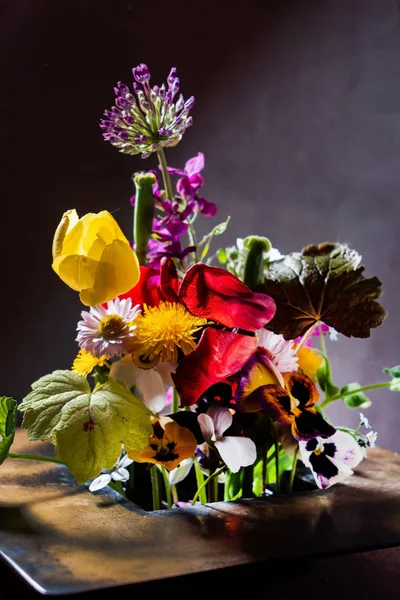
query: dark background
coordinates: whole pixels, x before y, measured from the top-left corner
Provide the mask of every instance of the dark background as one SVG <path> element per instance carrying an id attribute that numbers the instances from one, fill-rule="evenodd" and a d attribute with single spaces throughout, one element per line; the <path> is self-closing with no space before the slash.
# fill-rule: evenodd
<path id="1" fill-rule="evenodd" d="M 398 335 L 400 282 L 398 267 L 400 111 L 400 16 L 397 0 L 312 0 L 165 2 L 57 0 L 3 0 L 1 11 L 1 110 L 3 207 L 1 225 L 2 264 L 1 295 L 1 393 L 20 399 L 29 391 L 31 382 L 57 368 L 69 368 L 76 353 L 75 329 L 81 308 L 77 294 L 65 286 L 51 270 L 51 238 L 63 212 L 75 206 L 80 215 L 105 209 L 112 211 L 128 236 L 131 229 L 131 174 L 136 170 L 155 167 L 156 160 L 127 157 L 103 141 L 98 124 L 104 109 L 113 105 L 113 86 L 118 79 L 131 84 L 131 67 L 145 61 L 151 69 L 153 83 L 162 83 L 172 66 L 177 66 L 185 98 L 195 94 L 194 123 L 179 146 L 166 153 L 170 164 L 178 167 L 200 150 L 206 154 L 206 197 L 218 204 L 219 212 L 214 224 L 232 215 L 231 225 L 224 239 L 224 246 L 251 233 L 267 235 L 282 252 L 300 250 L 303 246 L 328 240 L 348 243 L 363 255 L 368 275 L 377 275 L 384 283 L 383 303 L 390 315 L 369 340 L 344 340 L 330 345 L 336 379 L 341 385 L 355 380 L 366 384 L 382 378 L 382 367 L 400 364 Z M 382 391 L 371 394 L 375 402 L 368 415 L 382 446 L 400 451 L 400 395 Z M 356 426 L 359 415 L 335 406 L 329 412 L 336 422 Z M 199 232 L 206 232 L 212 225 L 204 219 Z"/>

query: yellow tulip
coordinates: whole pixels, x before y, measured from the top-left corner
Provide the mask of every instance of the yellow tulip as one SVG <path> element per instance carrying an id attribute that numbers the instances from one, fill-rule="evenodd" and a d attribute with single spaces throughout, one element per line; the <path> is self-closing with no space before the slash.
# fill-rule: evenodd
<path id="1" fill-rule="evenodd" d="M 67 285 L 76 291 L 80 292 L 80 300 L 84 305 L 93 306 L 110 300 L 128 291 L 138 283 L 140 275 L 140 270 L 137 258 L 128 241 L 115 220 L 108 211 L 103 211 L 97 214 L 90 213 L 79 219 L 77 212 L 73 209 L 65 212 L 55 233 L 53 243 L 53 261 L 52 268 Z"/>

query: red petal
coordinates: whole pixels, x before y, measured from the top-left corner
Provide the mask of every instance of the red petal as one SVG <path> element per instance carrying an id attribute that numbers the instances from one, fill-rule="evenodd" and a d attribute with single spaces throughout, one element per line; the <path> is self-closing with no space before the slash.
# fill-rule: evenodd
<path id="1" fill-rule="evenodd" d="M 141 305 L 146 304 L 149 306 L 158 306 L 161 299 L 160 292 L 158 285 L 159 281 L 159 272 L 155 269 L 145 266 L 141 266 L 140 269 L 141 272 L 140 279 L 137 285 L 128 292 L 120 296 L 121 299 L 126 298 L 130 298 L 133 306 L 137 304 Z"/>
<path id="2" fill-rule="evenodd" d="M 211 386 L 238 372 L 256 349 L 259 338 L 235 333 L 208 328 L 204 331 L 196 348 L 182 359 L 178 367 L 172 377 L 181 399 L 181 406 L 192 406 L 206 390 Z"/>
<path id="3" fill-rule="evenodd" d="M 173 302 L 180 303 L 180 299 L 178 293 L 180 283 L 178 277 L 175 265 L 172 259 L 166 257 L 161 260 L 160 271 L 160 294 L 163 298 L 163 300 Z"/>
<path id="4" fill-rule="evenodd" d="M 186 272 L 179 291 L 180 296 L 185 306 L 193 315 L 212 320 L 231 328 L 239 328 L 249 331 L 255 331 L 261 328 L 275 316 L 276 306 L 274 300 L 266 294 L 254 293 L 234 275 L 223 269 L 199 263 L 194 265 Z"/>

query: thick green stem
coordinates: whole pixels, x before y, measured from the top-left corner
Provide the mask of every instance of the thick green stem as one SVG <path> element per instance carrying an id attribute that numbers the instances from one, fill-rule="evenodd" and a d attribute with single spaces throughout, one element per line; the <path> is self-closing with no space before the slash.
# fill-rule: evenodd
<path id="1" fill-rule="evenodd" d="M 180 401 L 178 393 L 176 389 L 177 388 L 173 388 L 173 395 L 171 407 L 171 413 L 173 414 L 179 411 L 179 405 Z"/>
<path id="2" fill-rule="evenodd" d="M 291 473 L 290 472 L 289 489 L 288 488 L 289 493 L 291 493 L 293 488 L 293 484 L 296 471 L 298 458 L 299 453 L 299 449 L 297 446 L 293 459 Z"/>
<path id="3" fill-rule="evenodd" d="M 361 387 L 357 389 L 353 389 L 342 393 L 340 393 L 333 397 L 327 399 L 320 405 L 322 409 L 332 402 L 338 400 L 342 399 L 347 396 L 367 391 L 382 388 L 386 388 L 391 386 L 391 382 L 382 382 L 379 383 Z"/>
<path id="4" fill-rule="evenodd" d="M 222 467 L 212 473 L 202 484 L 198 489 L 196 493 L 193 498 L 192 503 L 191 501 L 192 506 L 194 506 L 196 502 L 197 499 L 201 493 L 203 489 L 207 488 L 206 487 L 214 477 L 218 477 L 226 468 L 225 464 Z"/>
<path id="5" fill-rule="evenodd" d="M 45 462 L 49 462 L 59 464 L 65 465 L 66 463 L 63 461 L 59 460 L 56 458 L 47 456 L 31 454 L 11 453 L 11 451 L 8 455 L 8 458 L 21 459 L 32 460 L 36 460 Z"/>
<path id="6" fill-rule="evenodd" d="M 154 466 L 150 468 L 151 481 L 152 489 L 152 496 L 153 510 L 159 510 L 160 508 L 160 499 L 159 488 L 158 471 L 156 466 L 154 464 Z"/>
<path id="7" fill-rule="evenodd" d="M 244 269 L 243 281 L 248 287 L 254 291 L 258 289 L 264 282 L 264 253 L 270 249 L 271 245 L 268 239 L 266 238 L 255 236 L 247 237 L 244 242 L 245 246 L 248 250 Z"/>
<path id="8" fill-rule="evenodd" d="M 151 173 L 138 173 L 134 178 L 136 192 L 134 214 L 134 225 L 133 230 L 135 250 L 140 265 L 146 265 L 147 257 L 147 245 L 152 233 L 154 213 L 154 200 L 152 187 L 156 182 L 155 176 Z"/>
<path id="9" fill-rule="evenodd" d="M 167 196 L 169 200 L 173 201 L 174 197 L 173 193 L 172 188 L 171 180 L 168 172 L 166 159 L 165 154 L 163 148 L 161 148 L 157 151 L 157 155 L 159 159 L 161 168 L 164 185 Z"/>
<path id="10" fill-rule="evenodd" d="M 171 487 L 169 483 L 168 472 L 166 468 L 162 466 L 162 471 L 167 501 L 168 508 L 172 508 L 172 500 Z"/>
<path id="11" fill-rule="evenodd" d="M 205 487 L 202 488 L 202 487 L 204 483 L 204 475 L 200 468 L 200 466 L 196 459 L 194 462 L 196 478 L 197 485 L 198 489 L 201 489 L 201 491 L 199 495 L 200 497 L 200 503 L 202 504 L 206 504 L 207 500 L 206 492 Z"/>

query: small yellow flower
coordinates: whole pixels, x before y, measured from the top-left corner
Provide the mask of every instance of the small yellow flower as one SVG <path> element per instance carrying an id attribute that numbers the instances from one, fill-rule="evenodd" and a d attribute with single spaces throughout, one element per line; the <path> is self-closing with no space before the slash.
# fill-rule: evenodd
<path id="1" fill-rule="evenodd" d="M 298 358 L 298 365 L 299 369 L 310 377 L 315 382 L 317 378 L 316 375 L 317 370 L 323 363 L 323 358 L 316 352 L 312 348 L 304 347 L 299 350 L 297 354 Z"/>
<path id="2" fill-rule="evenodd" d="M 184 306 L 178 303 L 162 302 L 159 306 L 149 308 L 144 304 L 144 315 L 135 319 L 136 327 L 132 350 L 133 355 L 142 361 L 152 362 L 160 360 L 164 362 L 169 361 L 174 363 L 178 362 L 178 349 L 186 355 L 196 347 L 195 334 L 199 329 L 207 323 L 207 319 L 199 318 L 194 316 L 186 310 Z"/>
<path id="3" fill-rule="evenodd" d="M 53 243 L 53 269 L 66 284 L 76 291 L 80 292 L 80 299 L 83 304 L 92 306 L 109 301 L 133 288 L 138 282 L 140 275 L 140 270 L 138 260 L 128 241 L 115 220 L 109 212 L 103 211 L 97 214 L 90 213 L 79 219 L 75 209 L 65 212 L 55 233 Z"/>
<path id="4" fill-rule="evenodd" d="M 91 373 L 95 366 L 103 366 L 106 360 L 106 356 L 104 355 L 98 358 L 89 353 L 84 350 L 80 350 L 73 363 L 72 371 L 81 375 L 85 377 Z"/>

